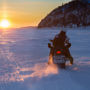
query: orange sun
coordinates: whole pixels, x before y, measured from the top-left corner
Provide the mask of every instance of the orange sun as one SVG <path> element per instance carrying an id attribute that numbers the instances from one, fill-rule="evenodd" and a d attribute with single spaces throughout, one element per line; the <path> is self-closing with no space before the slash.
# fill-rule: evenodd
<path id="1" fill-rule="evenodd" d="M 3 19 L 0 23 L 0 27 L 3 28 L 9 28 L 10 27 L 10 23 L 7 19 Z"/>

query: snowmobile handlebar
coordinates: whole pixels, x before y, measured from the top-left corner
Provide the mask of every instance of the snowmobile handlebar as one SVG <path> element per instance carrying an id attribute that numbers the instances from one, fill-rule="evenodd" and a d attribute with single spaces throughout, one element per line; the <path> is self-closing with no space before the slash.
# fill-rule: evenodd
<path id="1" fill-rule="evenodd" d="M 51 43 L 48 43 L 48 47 L 51 48 L 52 48 Z"/>
<path id="2" fill-rule="evenodd" d="M 52 42 L 54 41 L 50 39 L 49 41 Z"/>

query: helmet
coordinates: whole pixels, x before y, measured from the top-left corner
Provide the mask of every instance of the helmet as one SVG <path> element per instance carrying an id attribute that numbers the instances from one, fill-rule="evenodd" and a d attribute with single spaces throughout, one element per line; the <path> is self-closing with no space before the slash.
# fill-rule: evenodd
<path id="1" fill-rule="evenodd" d="M 61 30 L 59 34 L 60 35 L 65 36 L 66 34 L 66 32 L 62 30 Z"/>
<path id="2" fill-rule="evenodd" d="M 62 34 L 66 34 L 66 32 L 62 30 L 61 31 L 60 33 Z"/>

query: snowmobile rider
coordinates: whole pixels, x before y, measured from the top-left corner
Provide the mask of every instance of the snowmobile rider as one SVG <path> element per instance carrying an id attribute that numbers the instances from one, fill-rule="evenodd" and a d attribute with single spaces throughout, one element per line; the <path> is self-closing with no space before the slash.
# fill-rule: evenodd
<path id="1" fill-rule="evenodd" d="M 70 63 L 73 64 L 73 59 L 69 51 L 70 46 L 71 48 L 71 43 L 69 43 L 69 39 L 66 35 L 66 32 L 62 30 L 58 35 L 56 35 L 54 39 L 50 41 L 53 43 L 53 47 L 55 48 L 59 47 L 64 49 L 65 51 L 65 56 L 70 59 Z"/>

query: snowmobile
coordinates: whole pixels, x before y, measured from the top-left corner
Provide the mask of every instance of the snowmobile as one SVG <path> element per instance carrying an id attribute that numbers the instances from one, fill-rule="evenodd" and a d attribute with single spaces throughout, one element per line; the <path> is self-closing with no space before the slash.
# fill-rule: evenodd
<path id="1" fill-rule="evenodd" d="M 52 43 L 48 43 L 48 47 L 50 48 L 50 52 L 49 57 L 48 64 L 52 64 L 51 63 L 55 64 L 61 68 L 65 68 L 66 66 L 66 61 L 68 61 L 70 59 L 66 57 L 65 54 L 65 50 L 64 49 L 59 47 L 60 48 L 56 47 L 58 48 L 54 48 L 51 44 Z"/>

